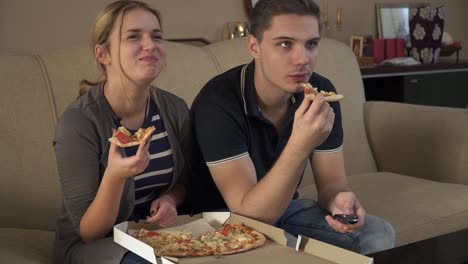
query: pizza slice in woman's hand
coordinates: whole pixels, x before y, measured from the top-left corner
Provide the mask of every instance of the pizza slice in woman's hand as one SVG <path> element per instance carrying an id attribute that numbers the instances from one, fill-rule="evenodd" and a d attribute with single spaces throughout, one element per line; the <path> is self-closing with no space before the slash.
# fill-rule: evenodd
<path id="1" fill-rule="evenodd" d="M 115 131 L 114 132 L 111 138 L 109 138 L 109 141 L 114 143 L 115 144 L 120 147 L 128 147 L 138 145 L 145 141 L 148 137 L 150 137 L 155 130 L 155 126 L 151 126 L 145 129 L 146 128 L 141 128 L 137 130 L 134 134 L 130 133 L 125 127 L 121 126 Z"/>
<path id="2" fill-rule="evenodd" d="M 319 91 L 309 83 L 302 83 L 301 85 L 304 89 L 304 96 L 310 100 L 314 100 L 316 96 L 320 93 L 324 96 L 324 100 L 328 102 L 333 102 L 338 101 L 344 98 L 344 96 L 340 94 L 337 94 L 334 92 Z"/>

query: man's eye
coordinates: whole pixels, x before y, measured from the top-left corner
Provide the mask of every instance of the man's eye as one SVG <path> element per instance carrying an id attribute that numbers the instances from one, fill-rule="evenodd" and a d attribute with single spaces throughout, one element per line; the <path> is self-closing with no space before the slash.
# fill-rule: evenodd
<path id="1" fill-rule="evenodd" d="M 280 46 L 286 48 L 291 46 L 291 43 L 289 42 L 282 42 L 281 41 Z"/>
<path id="2" fill-rule="evenodd" d="M 317 46 L 318 46 L 318 42 L 316 41 L 311 41 L 307 43 L 307 47 L 309 48 L 313 48 Z"/>

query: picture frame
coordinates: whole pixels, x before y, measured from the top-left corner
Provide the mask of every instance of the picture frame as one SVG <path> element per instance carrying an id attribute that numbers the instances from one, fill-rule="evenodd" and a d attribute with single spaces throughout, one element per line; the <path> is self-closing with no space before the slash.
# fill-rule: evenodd
<path id="1" fill-rule="evenodd" d="M 364 36 L 351 36 L 350 39 L 350 46 L 355 56 L 359 58 L 363 56 L 364 38 Z"/>
<path id="2" fill-rule="evenodd" d="M 378 38 L 384 39 L 385 38 L 403 38 L 407 44 L 409 41 L 409 9 L 412 7 L 421 7 L 428 6 L 428 3 L 376 3 L 376 18 L 377 22 Z"/>

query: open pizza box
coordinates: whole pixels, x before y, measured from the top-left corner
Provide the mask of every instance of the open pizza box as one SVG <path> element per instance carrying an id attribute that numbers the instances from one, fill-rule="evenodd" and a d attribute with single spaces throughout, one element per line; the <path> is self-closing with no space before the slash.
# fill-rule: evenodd
<path id="1" fill-rule="evenodd" d="M 174 264 L 172 263 L 188 264 L 211 263 L 257 263 L 261 264 L 282 263 L 301 263 L 328 264 L 337 263 L 360 264 L 372 264 L 374 259 L 312 239 L 303 236 L 295 237 L 281 229 L 260 222 L 252 219 L 228 212 L 210 212 L 192 216 L 183 215 L 178 217 L 176 223 L 170 228 L 163 229 L 166 230 L 177 231 L 184 230 L 189 231 L 195 234 L 201 234 L 209 230 L 213 230 L 221 226 L 225 223 L 240 223 L 252 228 L 264 234 L 267 238 L 266 243 L 261 247 L 248 251 L 231 255 L 198 257 L 177 258 L 167 257 L 156 257 L 152 247 L 138 240 L 131 235 L 142 227 L 148 230 L 163 230 L 156 224 L 149 224 L 144 221 L 136 222 L 124 222 L 114 226 L 114 241 L 125 248 L 153 263 Z"/>

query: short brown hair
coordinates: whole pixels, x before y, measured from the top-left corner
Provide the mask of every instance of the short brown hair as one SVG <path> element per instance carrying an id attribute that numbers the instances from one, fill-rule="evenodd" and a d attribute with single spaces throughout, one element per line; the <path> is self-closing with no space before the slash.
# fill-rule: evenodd
<path id="1" fill-rule="evenodd" d="M 106 6 L 97 16 L 91 32 L 91 46 L 94 50 L 95 45 L 102 45 L 109 49 L 109 37 L 117 25 L 121 25 L 124 14 L 135 9 L 142 9 L 151 13 L 156 16 L 161 26 L 161 16 L 159 12 L 144 2 L 131 0 L 118 0 Z M 101 84 L 107 81 L 106 70 L 104 66 L 100 63 L 96 57 L 96 63 L 100 71 L 100 75 L 97 81 L 93 82 L 84 79 L 80 83 L 80 88 L 79 95 L 85 93 L 89 86 L 93 86 Z"/>
<path id="2" fill-rule="evenodd" d="M 320 26 L 320 9 L 318 5 L 312 0 L 259 0 L 255 5 L 252 11 L 249 19 L 250 29 L 250 34 L 251 34 L 261 41 L 263 36 L 264 31 L 270 27 L 273 17 L 280 15 L 290 14 L 303 15 L 310 15 L 316 17 Z"/>

